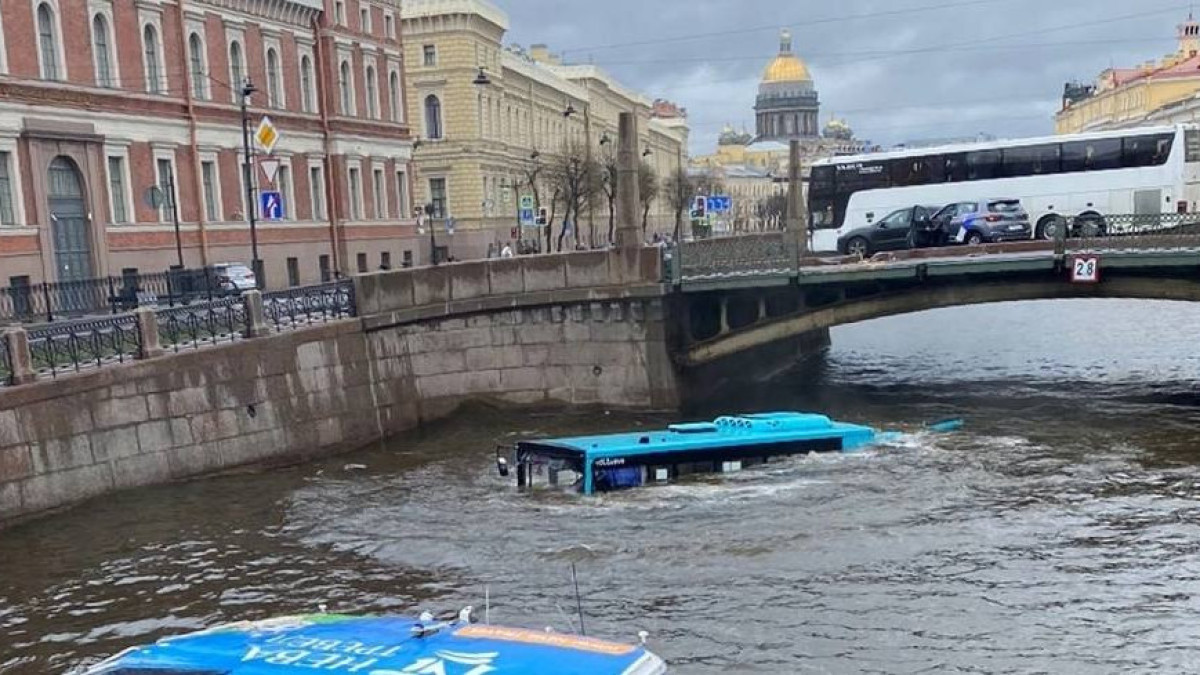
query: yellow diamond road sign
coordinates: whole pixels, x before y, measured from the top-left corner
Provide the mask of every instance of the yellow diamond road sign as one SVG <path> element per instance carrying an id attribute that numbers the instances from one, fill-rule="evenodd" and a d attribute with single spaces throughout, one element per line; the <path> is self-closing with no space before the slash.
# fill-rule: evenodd
<path id="1" fill-rule="evenodd" d="M 272 152 L 279 137 L 278 131 L 272 122 L 269 116 L 264 115 L 254 135 L 256 142 L 262 150 L 268 153 Z"/>

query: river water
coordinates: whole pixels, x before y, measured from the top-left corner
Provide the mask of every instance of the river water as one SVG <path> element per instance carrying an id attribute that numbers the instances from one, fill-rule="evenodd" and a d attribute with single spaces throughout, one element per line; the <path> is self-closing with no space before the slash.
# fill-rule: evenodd
<path id="1" fill-rule="evenodd" d="M 777 381 L 731 391 L 691 416 L 738 410 L 813 409 L 844 419 L 915 431 L 894 444 L 865 454 L 802 459 L 728 477 L 587 499 L 516 493 L 492 471 L 492 443 L 525 436 L 660 425 L 677 418 L 669 413 L 534 413 L 475 409 L 380 448 L 292 469 L 128 492 L 0 533 L 0 673 L 58 673 L 129 645 L 230 620 L 317 610 L 396 612 L 481 606 L 488 587 L 493 622 L 570 630 L 575 618 L 569 567 L 576 563 L 588 634 L 630 640 L 643 630 L 678 673 L 902 673 L 935 672 L 1159 673 L 1200 671 L 1200 350 L 1200 305 L 1122 301 L 1059 301 L 942 310 L 836 329 L 830 352 Z M 966 431 L 942 437 L 919 432 L 921 421 L 965 416 Z"/>

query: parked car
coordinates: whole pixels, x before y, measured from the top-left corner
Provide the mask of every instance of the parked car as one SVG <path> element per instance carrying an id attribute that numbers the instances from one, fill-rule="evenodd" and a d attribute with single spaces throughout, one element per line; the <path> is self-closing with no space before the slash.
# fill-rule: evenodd
<path id="1" fill-rule="evenodd" d="M 251 290 L 257 287 L 257 282 L 254 272 L 246 265 L 242 263 L 220 263 L 212 265 L 212 275 L 217 287 L 224 293 L 237 294 L 247 290 Z"/>
<path id="2" fill-rule="evenodd" d="M 839 252 L 846 255 L 859 254 L 866 258 L 880 251 L 908 249 L 936 245 L 939 232 L 931 217 L 942 207 L 935 205 L 916 205 L 895 211 L 873 224 L 853 229 L 839 237 L 837 247 Z"/>
<path id="3" fill-rule="evenodd" d="M 951 203 L 935 213 L 932 219 L 939 244 L 961 244 L 974 245 L 1004 241 L 1029 240 L 1033 234 L 1028 214 L 1018 199 L 990 199 Z"/>

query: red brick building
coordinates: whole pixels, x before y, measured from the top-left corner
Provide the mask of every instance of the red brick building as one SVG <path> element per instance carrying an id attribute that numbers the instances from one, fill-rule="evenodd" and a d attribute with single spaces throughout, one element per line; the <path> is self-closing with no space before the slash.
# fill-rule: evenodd
<path id="1" fill-rule="evenodd" d="M 258 222 L 257 235 L 269 287 L 312 282 L 334 274 L 419 262 L 423 252 L 411 215 L 412 143 L 405 111 L 399 0 L 0 0 L 0 284 L 118 275 L 128 268 L 158 272 L 177 262 L 175 231 L 170 207 L 154 208 L 145 196 L 150 187 L 174 188 L 186 266 L 252 260 L 243 183 L 240 82 L 248 77 L 258 91 L 250 97 L 251 128 L 269 114 L 281 135 L 274 153 L 281 165 L 274 186 L 256 166 L 254 180 L 260 189 L 276 188 L 283 196 L 283 220 Z"/>

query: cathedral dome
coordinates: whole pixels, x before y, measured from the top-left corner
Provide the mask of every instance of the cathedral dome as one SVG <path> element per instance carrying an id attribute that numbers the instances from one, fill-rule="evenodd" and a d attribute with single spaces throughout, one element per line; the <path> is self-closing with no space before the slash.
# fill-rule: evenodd
<path id="1" fill-rule="evenodd" d="M 781 34 L 780 52 L 765 70 L 762 79 L 763 83 L 811 82 L 812 79 L 806 64 L 793 53 L 791 33 L 785 29 Z"/>

